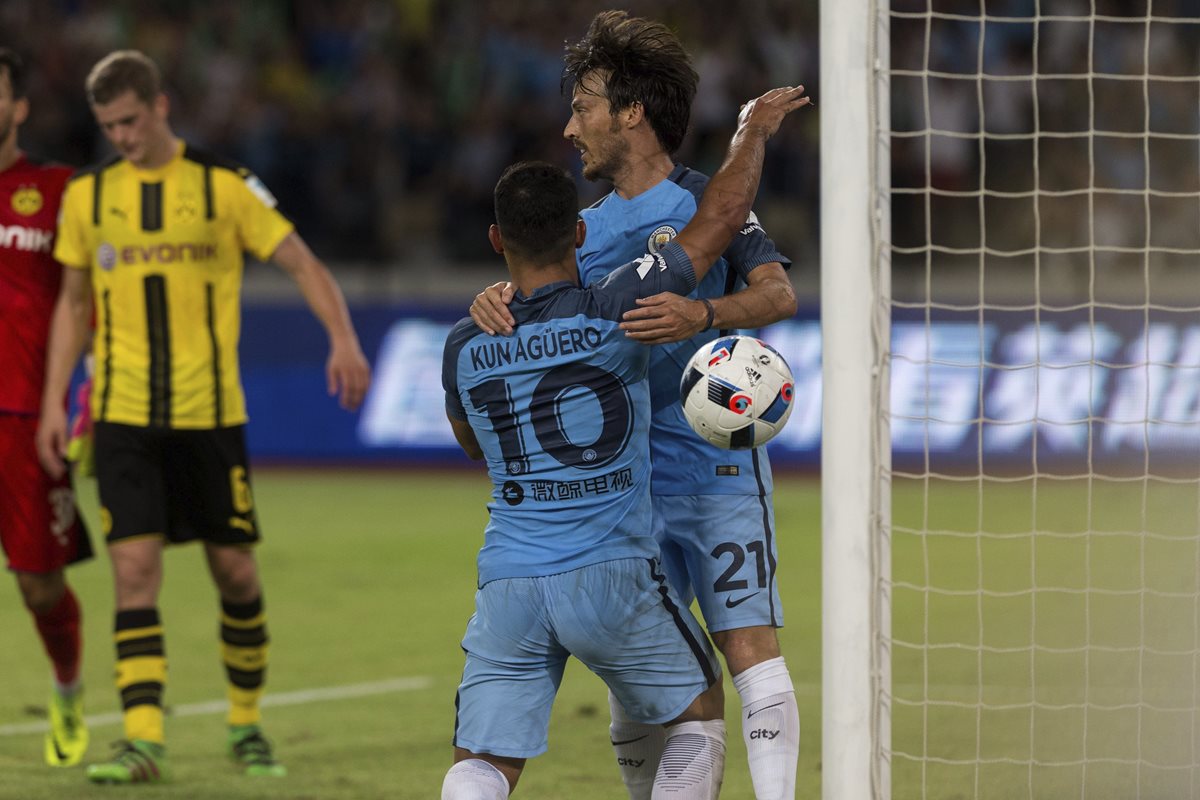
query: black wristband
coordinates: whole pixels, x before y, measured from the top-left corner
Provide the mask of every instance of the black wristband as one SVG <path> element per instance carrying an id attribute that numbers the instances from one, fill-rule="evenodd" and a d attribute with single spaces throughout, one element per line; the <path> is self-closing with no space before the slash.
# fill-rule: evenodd
<path id="1" fill-rule="evenodd" d="M 707 315 L 705 324 L 701 331 L 701 332 L 705 332 L 711 329 L 714 321 L 715 314 L 715 310 L 711 302 L 706 298 L 699 298 L 699 301 L 705 305 Z"/>

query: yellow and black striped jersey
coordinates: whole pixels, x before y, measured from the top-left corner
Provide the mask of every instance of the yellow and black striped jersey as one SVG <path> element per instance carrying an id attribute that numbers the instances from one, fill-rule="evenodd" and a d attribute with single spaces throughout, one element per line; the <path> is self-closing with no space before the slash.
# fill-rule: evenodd
<path id="1" fill-rule="evenodd" d="M 76 174 L 65 189 L 54 256 L 67 267 L 90 270 L 96 304 L 95 369 L 91 408 L 94 419 L 131 425 L 189 429 L 208 429 L 245 423 L 246 413 L 238 366 L 237 348 L 240 331 L 240 296 L 244 251 L 265 262 L 294 227 L 275 209 L 276 201 L 258 179 L 245 168 L 181 141 L 176 156 L 162 168 L 142 171 L 124 159 L 114 159 Z"/>

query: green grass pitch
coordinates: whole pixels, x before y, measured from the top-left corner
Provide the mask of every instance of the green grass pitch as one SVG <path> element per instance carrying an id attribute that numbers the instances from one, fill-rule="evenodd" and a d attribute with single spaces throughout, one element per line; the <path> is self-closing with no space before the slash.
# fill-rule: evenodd
<path id="1" fill-rule="evenodd" d="M 892 638 L 893 800 L 950 798 L 997 800 L 1004 798 L 1127 800 L 1134 797 L 1173 800 L 1200 797 L 1200 703 L 1200 525 L 1200 494 L 1195 480 L 1159 478 L 1060 480 L 1044 477 L 1019 480 L 898 481 L 893 485 Z"/>
<path id="2" fill-rule="evenodd" d="M 1039 482 L 898 482 L 893 488 L 893 795 L 894 799 L 1196 797 L 1200 658 L 1198 488 L 1195 482 Z M 481 541 L 488 484 L 482 472 L 261 471 L 255 477 L 256 499 L 266 539 L 259 550 L 273 642 L 267 699 L 295 700 L 299 692 L 394 682 L 386 693 L 328 699 L 300 694 L 300 702 L 266 708 L 265 724 L 291 774 L 281 781 L 238 776 L 223 753 L 223 715 L 196 706 L 223 697 L 223 675 L 217 652 L 216 598 L 195 545 L 167 551 L 162 602 L 169 669 L 167 734 L 175 780 L 130 792 L 86 785 L 81 769 L 52 770 L 41 765 L 41 734 L 3 731 L 39 721 L 48 691 L 48 668 L 12 581 L 0 581 L 0 675 L 0 798 L 282 798 L 301 799 L 435 798 L 451 755 L 454 693 L 463 663 L 459 642 L 473 603 L 475 553 Z M 799 700 L 803 730 L 797 797 L 820 797 L 820 485 L 813 477 L 777 476 L 776 498 L 781 590 L 788 625 L 779 634 Z M 604 687 L 576 662 L 569 667 L 553 715 L 548 753 L 528 763 L 516 797 L 612 800 L 625 798 L 608 745 Z M 89 714 L 113 714 L 110 577 L 105 554 L 70 573 L 85 609 L 85 676 Z M 726 677 L 729 743 L 723 798 L 752 799 L 734 692 Z M 88 761 L 102 759 L 121 728 L 113 723 L 94 727 Z M 89 521 L 96 520 L 94 484 L 83 484 L 80 495 Z"/>
<path id="3" fill-rule="evenodd" d="M 463 661 L 459 641 L 473 606 L 474 562 L 486 516 L 487 481 L 481 470 L 427 474 L 381 471 L 260 471 L 253 478 L 264 540 L 259 550 L 272 643 L 267 696 L 408 678 L 428 680 L 421 688 L 265 708 L 264 723 L 290 773 L 285 779 L 251 779 L 238 775 L 224 753 L 224 719 L 221 713 L 167 716 L 167 739 L 175 779 L 170 784 L 127 789 L 87 786 L 82 768 L 52 769 L 41 764 L 41 734 L 0 735 L 0 797 L 30 800 L 72 798 L 287 798 L 291 800 L 399 800 L 436 798 L 450 761 L 455 692 Z M 779 482 L 776 507 L 786 628 L 780 631 L 802 714 L 801 797 L 816 797 L 819 790 L 819 489 L 813 481 L 785 478 Z M 577 662 L 571 662 L 555 706 L 548 753 L 528 763 L 516 797 L 619 800 L 625 796 L 608 744 L 604 685 Z M 166 632 L 168 708 L 184 709 L 224 697 L 224 679 L 217 648 L 217 603 L 198 546 L 168 549 L 161 606 Z M 0 695 L 0 728 L 39 721 L 49 689 L 48 667 L 12 580 L 0 580 L 0 669 L 5 689 Z M 84 605 L 86 706 L 90 715 L 116 712 L 119 704 L 112 684 L 111 581 L 104 552 L 93 561 L 68 571 Z M 724 799 L 752 798 L 738 720 L 736 695 L 726 677 L 730 733 Z M 120 724 L 94 726 L 86 763 L 107 757 L 108 743 L 121 737 Z M 85 515 L 96 529 L 95 484 L 79 487 Z"/>

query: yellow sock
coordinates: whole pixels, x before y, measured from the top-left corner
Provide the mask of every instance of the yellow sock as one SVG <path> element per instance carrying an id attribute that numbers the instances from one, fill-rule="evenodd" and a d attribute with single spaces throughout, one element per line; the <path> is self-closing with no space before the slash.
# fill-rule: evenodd
<path id="1" fill-rule="evenodd" d="M 261 596 L 243 605 L 222 601 L 221 628 L 221 648 L 228 681 L 227 693 L 230 705 L 228 719 L 230 725 L 256 725 L 260 719 L 260 705 L 268 658 L 268 637 Z"/>
<path id="2" fill-rule="evenodd" d="M 124 712 L 124 724 L 126 739 L 140 739 L 162 744 L 164 740 L 162 699 L 166 678 L 166 664 L 162 627 L 156 607 L 118 611 L 115 618 L 114 635 L 117 656 L 116 681 Z"/>

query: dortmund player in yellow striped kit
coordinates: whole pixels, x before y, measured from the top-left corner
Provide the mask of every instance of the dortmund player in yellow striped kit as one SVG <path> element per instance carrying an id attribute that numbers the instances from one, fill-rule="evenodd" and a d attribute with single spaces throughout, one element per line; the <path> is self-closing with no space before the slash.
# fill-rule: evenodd
<path id="1" fill-rule="evenodd" d="M 116 681 L 123 707 L 126 738 L 111 761 L 89 766 L 88 778 L 101 784 L 158 781 L 167 776 L 162 698 L 166 675 L 163 627 L 157 608 L 164 544 L 201 540 L 219 596 L 221 652 L 228 680 L 230 752 L 250 775 L 281 775 L 285 772 L 259 728 L 259 705 L 267 663 L 268 639 L 265 613 L 253 546 L 259 539 L 244 442 L 246 414 L 237 361 L 243 252 L 274 262 L 293 278 L 329 337 L 328 388 L 349 411 L 360 406 L 370 375 L 342 295 L 329 272 L 280 213 L 270 192 L 246 169 L 175 137 L 156 65 L 139 51 L 113 52 L 95 65 L 87 80 L 88 98 L 98 124 L 117 152 L 112 159 L 76 174 L 65 191 L 54 256 L 67 267 L 51 326 L 44 400 L 38 434 L 39 457 L 52 474 L 62 470 L 68 429 L 62 403 L 74 367 L 88 339 L 93 308 L 95 373 L 91 396 L 97 478 L 116 591 Z"/>

